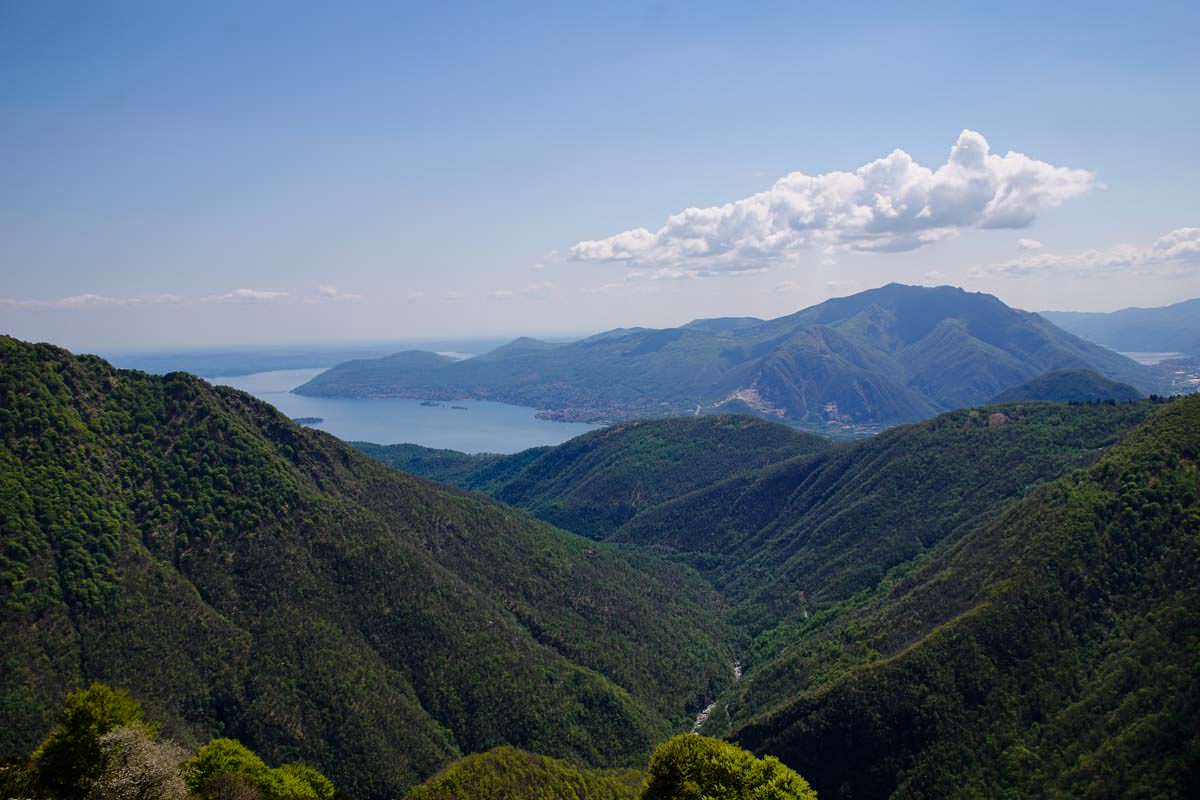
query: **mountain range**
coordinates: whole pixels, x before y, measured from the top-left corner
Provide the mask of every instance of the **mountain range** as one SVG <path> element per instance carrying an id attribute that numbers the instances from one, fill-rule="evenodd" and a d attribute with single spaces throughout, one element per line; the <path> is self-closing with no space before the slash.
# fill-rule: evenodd
<path id="1" fill-rule="evenodd" d="M 691 414 L 748 412 L 792 423 L 834 430 L 918 420 L 948 410 L 986 402 L 1004 390 L 1050 370 L 1084 367 L 1149 394 L 1158 388 L 1158 376 L 1132 360 L 1061 330 L 1037 314 L 1012 309 L 993 296 L 949 287 L 890 285 L 831 301 L 771 321 L 752 318 L 705 319 L 670 329 L 616 329 L 574 343 L 556 344 L 523 338 L 478 357 L 459 361 L 423 351 L 406 351 L 382 358 L 351 361 L 335 366 L 294 390 L 303 395 L 346 397 L 477 398 L 536 407 L 547 417 L 602 422 L 634 418 Z"/>
<path id="2" fill-rule="evenodd" d="M 764 756 L 777 756 L 825 797 L 1186 797 L 1200 788 L 1200 572 L 1200 397 L 1072 403 L 1021 400 L 954 410 L 862 440 L 836 442 L 761 418 L 724 415 L 622 422 L 553 447 L 504 456 L 360 444 L 370 457 L 319 431 L 304 429 L 255 398 L 178 373 L 158 377 L 0 337 L 0 632 L 0 756 L 16 763 L 45 735 L 66 692 L 95 679 L 127 688 L 171 737 L 190 745 L 218 736 L 240 739 L 272 763 L 311 762 L 348 798 L 414 796 L 454 796 L 456 786 L 571 788 L 585 796 L 633 796 L 634 775 L 657 744 L 693 726 Z"/>
<path id="3" fill-rule="evenodd" d="M 1042 316 L 1058 326 L 1078 336 L 1122 352 L 1153 352 L 1176 353 L 1192 356 L 1200 356 L 1200 299 L 1192 299 L 1161 308 L 1128 308 L 1108 313 L 1057 311 L 1040 312 Z"/>
<path id="4" fill-rule="evenodd" d="M 764 467 L 742 470 L 695 487 L 689 464 L 719 458 L 723 424 L 754 432 L 748 439 L 762 443 L 772 422 L 727 419 L 654 421 L 615 426 L 564 445 L 506 457 L 439 454 L 432 462 L 411 448 L 367 448 L 378 456 L 510 499 L 551 520 L 608 520 L 582 529 L 590 535 L 666 555 L 696 568 L 727 599 L 731 621 L 751 639 L 740 655 L 743 677 L 718 696 L 701 730 L 730 737 L 756 752 L 780 755 L 827 797 L 988 796 L 1107 797 L 1185 796 L 1200 784 L 1200 686 L 1194 664 L 1200 618 L 1196 557 L 1200 556 L 1199 397 L 1164 404 L 1140 401 L 1074 405 L 1024 401 L 953 412 L 855 443 L 812 447 L 797 434 L 792 455 Z M 643 445 L 674 426 L 675 458 L 650 468 L 636 508 L 622 481 L 605 482 L 646 462 Z"/>

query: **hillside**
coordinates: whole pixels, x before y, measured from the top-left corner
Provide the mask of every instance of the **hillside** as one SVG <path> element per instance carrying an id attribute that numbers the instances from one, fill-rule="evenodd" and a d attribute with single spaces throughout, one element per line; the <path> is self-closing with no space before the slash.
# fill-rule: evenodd
<path id="1" fill-rule="evenodd" d="M 804 454 L 824 450 L 831 446 L 827 440 L 750 416 L 726 416 L 635 421 L 584 434 L 556 447 L 536 448 L 509 456 L 471 455 L 410 445 L 382 446 L 356 442 L 356 447 L 390 465 L 437 480 L 486 493 L 573 532 L 602 540 L 638 514 L 659 504 L 736 475 Z"/>
<path id="2" fill-rule="evenodd" d="M 943 555 L 898 578 L 868 604 L 834 621 L 813 619 L 788 668 L 791 690 L 775 687 L 775 703 L 744 706 L 736 695 L 730 698 L 734 739 L 750 749 L 777 754 L 827 796 L 882 797 L 1188 797 L 1200 786 L 1200 687 L 1194 658 L 1200 643 L 1200 397 L 1165 404 L 1087 470 L 1073 472 L 1035 491 L 995 519 L 985 520 Z"/>
<path id="3" fill-rule="evenodd" d="M 889 570 L 924 555 L 1020 497 L 1034 485 L 1091 462 L 1152 411 L 1151 403 L 1067 407 L 1048 403 L 1027 403 L 951 412 L 925 422 L 895 428 L 869 439 L 839 445 L 750 417 L 683 418 L 625 423 L 588 433 L 553 448 L 538 448 L 511 456 L 471 455 L 411 446 L 357 445 L 389 464 L 490 494 L 577 533 L 652 550 L 696 567 L 738 607 L 736 616 L 750 631 L 759 632 L 796 613 L 812 612 L 879 584 Z"/>
<path id="4" fill-rule="evenodd" d="M 1129 385 L 1109 380 L 1091 370 L 1069 369 L 1046 373 L 1017 386 L 1010 387 L 993 398 L 992 402 L 997 403 L 1032 401 L 1065 402 L 1104 402 L 1109 401 L 1122 402 L 1141 398 L 1142 394 Z"/>
<path id="5" fill-rule="evenodd" d="M 0 664 L 0 756 L 23 756 L 48 729 L 66 691 L 96 679 L 127 688 L 180 742 L 193 744 L 218 734 L 238 738 L 273 763 L 301 759 L 320 767 L 351 798 L 396 796 L 458 755 L 506 744 L 602 766 L 641 764 L 651 748 L 729 680 L 729 637 L 710 589 L 686 572 L 644 556 L 635 563 L 607 547 L 559 531 L 499 504 L 388 469 L 326 434 L 300 427 L 248 395 L 177 373 L 161 377 L 113 369 L 102 360 L 3 337 L 0 341 L 0 504 L 5 544 L 0 560 L 0 632 L 6 645 Z"/>
<path id="6" fill-rule="evenodd" d="M 747 412 L 798 424 L 840 431 L 921 419 L 942 411 L 986 402 L 1004 389 L 1051 370 L 1085 367 L 1149 393 L 1158 387 L 1154 374 L 1131 360 L 1060 330 L 1038 315 L 1009 308 L 993 296 L 947 287 L 932 288 L 892 284 L 848 297 L 835 299 L 782 318 L 766 321 L 742 318 L 697 321 L 679 328 L 619 330 L 560 345 L 522 340 L 482 356 L 458 362 L 409 351 L 382 359 L 352 361 L 334 367 L 295 390 L 304 395 L 358 397 L 479 398 L 535 407 L 554 418 L 605 421 L 702 413 Z"/>
<path id="7" fill-rule="evenodd" d="M 1174 352 L 1200 357 L 1200 299 L 1192 299 L 1165 307 L 1153 308 L 1128 308 L 1108 313 L 1052 311 L 1040 312 L 1042 316 L 1054 324 L 1080 337 L 1121 352 Z"/>
<path id="8" fill-rule="evenodd" d="M 414 789 L 406 796 L 406 800 L 465 800 L 472 798 L 495 800 L 561 800 L 568 797 L 577 800 L 636 800 L 641 794 L 643 774 L 637 769 L 611 770 L 585 769 L 563 761 L 533 754 L 508 746 L 502 746 L 483 753 L 466 756 Z"/>

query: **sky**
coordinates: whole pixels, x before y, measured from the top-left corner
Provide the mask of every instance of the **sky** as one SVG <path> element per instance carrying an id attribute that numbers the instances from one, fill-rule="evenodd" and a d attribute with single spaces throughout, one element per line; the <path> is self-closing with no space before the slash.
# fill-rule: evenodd
<path id="1" fill-rule="evenodd" d="M 963 286 L 1026 309 L 1102 310 L 1168 304 L 1200 295 L 1200 3 L 819 4 L 815 3 L 465 3 L 79 2 L 0 0 L 0 331 L 81 350 L 584 333 L 620 326 L 667 326 L 711 316 L 773 316 L 892 281 Z"/>

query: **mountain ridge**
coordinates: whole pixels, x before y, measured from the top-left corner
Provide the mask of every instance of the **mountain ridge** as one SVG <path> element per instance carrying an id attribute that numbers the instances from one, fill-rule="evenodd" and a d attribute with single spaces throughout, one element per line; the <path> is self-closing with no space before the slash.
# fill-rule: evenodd
<path id="1" fill-rule="evenodd" d="M 294 391 L 313 396 L 404 397 L 445 400 L 471 397 L 531 406 L 550 418 L 609 422 L 633 418 L 746 411 L 790 423 L 835 431 L 847 431 L 927 418 L 943 410 L 983 403 L 1004 389 L 1052 369 L 1085 366 L 1150 393 L 1158 386 L 1157 376 L 1127 358 L 1062 331 L 1038 315 L 1010 308 L 993 296 L 949 287 L 921 287 L 890 284 L 847 297 L 834 299 L 777 319 L 717 318 L 664 329 L 618 329 L 566 344 L 515 342 L 488 355 L 451 364 L 417 364 L 414 356 L 339 364 Z"/>
<path id="2" fill-rule="evenodd" d="M 655 742 L 688 723 L 696 708 L 729 680 L 732 633 L 719 618 L 719 601 L 702 581 L 675 566 L 568 534 L 491 500 L 386 468 L 325 433 L 300 427 L 260 400 L 179 372 L 160 377 L 112 368 L 100 359 L 2 337 L 0 345 L 0 500 L 6 547 L 0 555 L 0 705 L 6 724 L 0 734 L 0 757 L 21 756 L 44 735 L 66 690 L 96 680 L 129 688 L 172 736 L 190 744 L 219 734 L 237 737 L 271 760 L 306 760 L 321 766 L 343 791 L 360 798 L 396 796 L 459 755 L 505 743 L 603 766 L 640 764 Z"/>

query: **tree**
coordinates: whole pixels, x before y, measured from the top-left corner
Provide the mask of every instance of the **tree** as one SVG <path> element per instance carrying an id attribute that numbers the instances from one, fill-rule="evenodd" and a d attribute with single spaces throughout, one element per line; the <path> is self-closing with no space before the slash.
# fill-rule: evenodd
<path id="1" fill-rule="evenodd" d="M 105 758 L 100 743 L 101 737 L 117 727 L 134 725 L 141 722 L 143 715 L 140 705 L 125 691 L 97 682 L 86 688 L 70 693 L 65 700 L 59 723 L 34 752 L 33 759 L 39 779 L 50 790 L 64 797 L 83 798 L 104 770 Z"/>
<path id="2" fill-rule="evenodd" d="M 223 738 L 213 740 L 200 749 L 188 766 L 187 784 L 203 800 L 298 800 L 331 800 L 335 787 L 322 773 L 304 764 L 294 763 L 271 769 L 259 756 L 236 740 Z"/>
<path id="3" fill-rule="evenodd" d="M 652 756 L 642 800 L 816 800 L 816 795 L 805 779 L 773 757 L 759 758 L 737 746 L 718 740 L 691 734 L 684 734 L 673 738 L 658 747 Z"/>
<path id="4" fill-rule="evenodd" d="M 189 793 L 182 774 L 182 766 L 188 755 L 184 749 L 170 741 L 156 742 L 151 733 L 142 725 L 119 726 L 102 736 L 99 741 L 104 760 L 104 768 L 88 795 L 88 800 L 186 800 Z"/>

